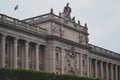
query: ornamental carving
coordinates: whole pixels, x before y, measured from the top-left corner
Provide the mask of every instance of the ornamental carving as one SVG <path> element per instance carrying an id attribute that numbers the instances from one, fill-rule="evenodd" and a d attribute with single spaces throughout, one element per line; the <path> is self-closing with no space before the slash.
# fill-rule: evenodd
<path id="1" fill-rule="evenodd" d="M 55 23 L 52 23 L 51 29 L 52 33 L 57 33 L 58 31 L 57 32 L 57 27 Z"/>
<path id="2" fill-rule="evenodd" d="M 61 27 L 59 28 L 60 36 L 63 36 L 64 33 L 64 29 Z"/>
<path id="3" fill-rule="evenodd" d="M 52 25 L 51 29 L 53 34 L 54 32 L 55 34 L 56 30 L 55 26 Z"/>
<path id="4" fill-rule="evenodd" d="M 64 68 L 65 72 L 75 74 L 78 72 L 77 69 L 78 71 L 77 66 L 77 61 L 75 49 L 74 47 L 70 47 L 72 48 L 69 50 L 64 50 L 66 51 L 65 58 L 65 64 L 66 64 Z"/>

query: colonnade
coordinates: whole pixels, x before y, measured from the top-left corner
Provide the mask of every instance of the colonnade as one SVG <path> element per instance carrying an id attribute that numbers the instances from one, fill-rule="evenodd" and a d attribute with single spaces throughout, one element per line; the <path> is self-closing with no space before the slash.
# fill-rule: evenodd
<path id="1" fill-rule="evenodd" d="M 29 69 L 29 68 L 37 70 L 42 69 L 44 69 L 45 61 L 46 60 L 42 58 L 46 55 L 45 54 L 46 49 L 45 51 L 46 46 L 42 44 L 38 43 L 35 43 L 28 40 L 24 40 L 19 38 L 6 35 L 2 34 L 0 36 L 0 66 L 3 67 L 19 68 L 24 68 Z"/>
<path id="2" fill-rule="evenodd" d="M 32 42 L 32 41 L 26 39 L 26 40 L 17 37 L 7 36 L 9 35 L 0 34 L 0 66 L 3 67 L 19 68 L 32 69 L 38 70 L 40 69 L 44 70 L 46 64 L 45 61 L 46 46 L 42 44 L 38 43 L 34 43 L 37 41 Z M 99 60 L 98 60 L 95 58 L 91 58 L 87 56 L 87 72 L 88 76 L 92 77 L 96 77 L 103 78 L 107 80 L 120 80 L 120 65 L 110 62 Z M 83 65 L 84 64 L 80 64 L 81 68 L 80 70 L 81 70 L 80 74 L 82 75 L 83 73 L 82 68 Z M 83 58 L 81 53 L 80 57 L 80 61 L 82 61 L 79 63 L 82 63 Z M 62 62 L 62 66 L 64 66 L 63 64 Z M 62 72 L 64 72 L 63 70 Z"/>
<path id="3" fill-rule="evenodd" d="M 120 65 L 117 65 L 117 64 L 104 61 L 95 59 L 93 58 L 89 58 L 90 64 L 89 69 L 90 67 L 90 77 L 95 77 L 104 78 L 106 80 L 120 80 Z"/>

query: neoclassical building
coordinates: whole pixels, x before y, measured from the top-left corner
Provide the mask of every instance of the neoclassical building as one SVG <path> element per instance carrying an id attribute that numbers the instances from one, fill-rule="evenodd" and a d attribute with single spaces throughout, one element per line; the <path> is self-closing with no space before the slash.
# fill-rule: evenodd
<path id="1" fill-rule="evenodd" d="M 3 14 L 0 14 L 0 67 L 21 68 L 37 70 L 42 70 L 59 74 L 65 73 L 74 74 L 82 76 L 94 77 L 103 78 L 106 80 L 120 80 L 120 54 L 114 52 L 97 46 L 89 43 L 89 39 L 88 38 L 89 34 L 88 31 L 87 24 L 83 25 L 80 24 L 80 21 L 76 22 L 74 17 L 72 18 L 70 14 L 72 10 L 71 9 L 68 3 L 64 8 L 62 12 L 59 13 L 59 15 L 55 15 L 53 11 L 53 9 L 51 9 L 50 13 L 22 20 L 20 20 L 7 16 Z"/>

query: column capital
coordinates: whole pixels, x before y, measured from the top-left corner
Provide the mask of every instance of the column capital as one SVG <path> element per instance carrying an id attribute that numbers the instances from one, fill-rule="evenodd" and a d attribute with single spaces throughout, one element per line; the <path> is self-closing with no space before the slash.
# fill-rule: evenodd
<path id="1" fill-rule="evenodd" d="M 100 63 L 103 63 L 102 59 L 101 61 L 100 59 Z"/>
<path id="2" fill-rule="evenodd" d="M 119 65 L 115 64 L 116 67 L 119 67 L 117 66 Z"/>
<path id="3" fill-rule="evenodd" d="M 106 62 L 107 65 L 110 63 Z"/>
<path id="4" fill-rule="evenodd" d="M 96 59 L 94 59 L 97 64 L 98 60 Z"/>
<path id="5" fill-rule="evenodd" d="M 36 46 L 40 46 L 42 44 L 40 43 L 36 43 Z"/>
<path id="6" fill-rule="evenodd" d="M 14 39 L 14 43 L 18 43 L 16 42 L 20 39 L 15 37 Z"/>
<path id="7" fill-rule="evenodd" d="M 29 45 L 30 41 L 27 41 L 26 39 L 25 44 L 25 45 Z"/>
<path id="8" fill-rule="evenodd" d="M 18 37 L 14 37 L 14 40 L 19 40 L 19 38 Z"/>
<path id="9" fill-rule="evenodd" d="M 1 39 L 4 40 L 5 40 L 5 39 L 7 35 L 6 34 L 2 34 Z"/>

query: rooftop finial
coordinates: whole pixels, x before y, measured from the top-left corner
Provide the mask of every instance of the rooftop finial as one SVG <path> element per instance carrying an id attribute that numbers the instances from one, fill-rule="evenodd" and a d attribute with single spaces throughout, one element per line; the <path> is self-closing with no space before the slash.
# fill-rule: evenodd
<path id="1" fill-rule="evenodd" d="M 59 16 L 61 17 L 61 12 L 59 12 Z"/>
<path id="2" fill-rule="evenodd" d="M 72 18 L 73 22 L 75 22 L 75 16 Z"/>
<path id="3" fill-rule="evenodd" d="M 80 25 L 80 20 L 78 20 L 78 25 Z"/>
<path id="4" fill-rule="evenodd" d="M 85 26 L 86 29 L 87 27 L 87 23 L 86 22 L 84 26 Z"/>
<path id="5" fill-rule="evenodd" d="M 88 31 L 87 24 L 86 22 L 84 26 L 86 28 L 84 28 L 86 32 Z"/>
<path id="6" fill-rule="evenodd" d="M 53 14 L 53 8 L 51 8 L 51 12 L 49 13 Z"/>

